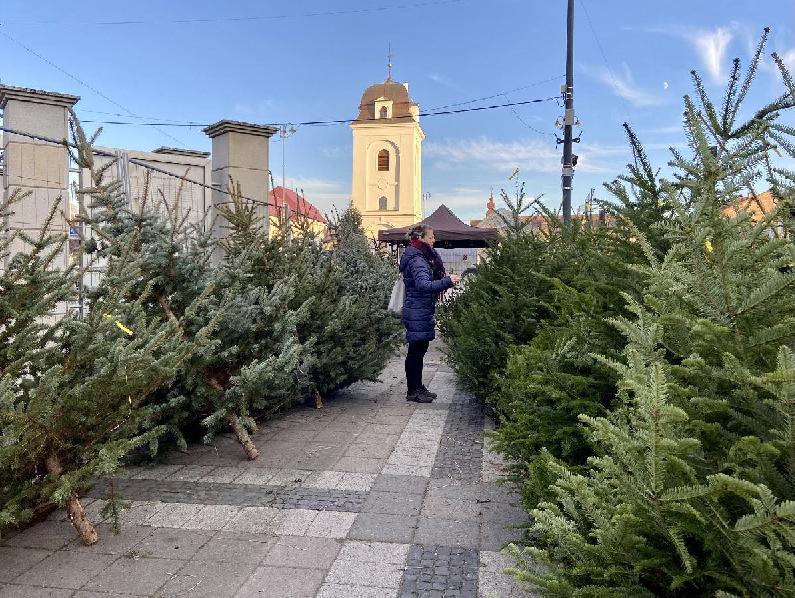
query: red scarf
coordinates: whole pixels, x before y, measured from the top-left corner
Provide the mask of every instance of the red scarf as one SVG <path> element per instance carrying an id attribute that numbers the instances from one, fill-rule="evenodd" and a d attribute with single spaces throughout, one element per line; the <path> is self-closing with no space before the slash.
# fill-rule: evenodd
<path id="1" fill-rule="evenodd" d="M 438 252 L 433 249 L 429 244 L 419 239 L 410 241 L 409 246 L 419 250 L 428 262 L 432 272 L 432 278 L 435 280 L 439 280 L 445 277 L 446 273 L 443 261 Z"/>

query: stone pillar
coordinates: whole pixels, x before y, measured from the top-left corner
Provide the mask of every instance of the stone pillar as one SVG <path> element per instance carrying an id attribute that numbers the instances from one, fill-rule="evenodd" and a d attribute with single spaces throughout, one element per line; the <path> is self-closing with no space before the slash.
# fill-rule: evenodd
<path id="1" fill-rule="evenodd" d="M 257 213 L 262 219 L 262 224 L 266 231 L 269 225 L 267 205 L 269 189 L 269 139 L 279 130 L 273 127 L 228 120 L 222 120 L 202 130 L 212 139 L 212 184 L 214 188 L 226 190 L 230 182 L 230 177 L 239 184 L 243 195 L 258 202 Z M 215 219 L 214 235 L 218 240 L 226 235 L 226 222 L 219 218 L 216 208 L 230 201 L 230 196 L 215 189 L 212 193 L 213 215 Z"/>
<path id="2" fill-rule="evenodd" d="M 68 152 L 64 146 L 15 134 L 4 133 L 5 167 L 2 183 L 2 195 L 5 200 L 17 189 L 33 192 L 15 206 L 7 224 L 11 230 L 23 230 L 33 235 L 40 229 L 54 203 L 60 203 L 61 209 L 51 224 L 52 231 L 68 232 L 67 225 L 62 214 L 68 214 L 69 191 Z M 3 127 L 62 141 L 68 137 L 68 109 L 77 103 L 79 96 L 9 86 L 0 86 L 0 108 L 4 110 Z M 65 250 L 62 257 L 54 267 L 66 267 L 67 254 Z M 22 248 L 21 242 L 10 249 L 12 253 Z"/>

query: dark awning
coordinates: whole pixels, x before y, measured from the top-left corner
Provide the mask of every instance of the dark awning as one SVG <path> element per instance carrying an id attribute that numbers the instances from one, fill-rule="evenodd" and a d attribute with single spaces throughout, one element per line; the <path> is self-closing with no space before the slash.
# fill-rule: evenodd
<path id="1" fill-rule="evenodd" d="M 497 229 L 479 228 L 467 225 L 452 213 L 445 205 L 442 205 L 429 216 L 419 223 L 429 226 L 434 230 L 434 235 L 438 245 L 445 247 L 485 247 L 488 241 L 497 240 L 499 235 Z M 407 233 L 411 227 L 400 227 L 402 228 L 383 229 L 378 232 L 378 240 L 392 244 L 407 244 Z"/>

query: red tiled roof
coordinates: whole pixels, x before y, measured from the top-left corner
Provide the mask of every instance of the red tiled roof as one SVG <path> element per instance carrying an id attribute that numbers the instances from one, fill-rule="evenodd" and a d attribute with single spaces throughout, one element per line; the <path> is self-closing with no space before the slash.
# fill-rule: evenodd
<path id="1" fill-rule="evenodd" d="M 756 222 L 760 220 L 769 213 L 776 209 L 777 202 L 772 192 L 769 190 L 758 194 L 756 196 L 750 195 L 742 197 L 728 205 L 723 210 L 724 214 L 729 217 L 733 217 L 740 211 L 744 211 L 749 212 L 753 221 Z"/>
<path id="2" fill-rule="evenodd" d="M 300 213 L 317 222 L 327 223 L 326 219 L 320 211 L 303 197 L 292 190 L 278 186 L 269 192 L 269 215 L 274 216 L 279 215 L 276 206 L 280 208 L 286 203 L 291 214 L 295 214 Z"/>

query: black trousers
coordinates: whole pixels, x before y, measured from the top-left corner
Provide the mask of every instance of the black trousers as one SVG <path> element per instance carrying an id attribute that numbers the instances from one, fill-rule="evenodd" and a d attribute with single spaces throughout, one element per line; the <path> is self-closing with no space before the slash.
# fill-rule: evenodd
<path id="1" fill-rule="evenodd" d="M 407 389 L 409 393 L 417 391 L 422 385 L 423 358 L 427 351 L 429 346 L 429 341 L 410 342 L 408 346 L 408 351 L 405 362 L 405 366 L 407 385 Z"/>

